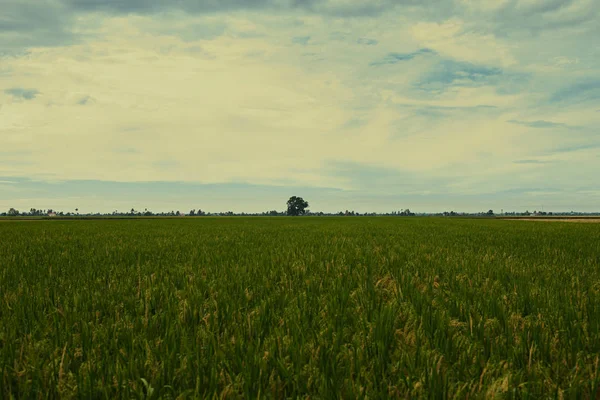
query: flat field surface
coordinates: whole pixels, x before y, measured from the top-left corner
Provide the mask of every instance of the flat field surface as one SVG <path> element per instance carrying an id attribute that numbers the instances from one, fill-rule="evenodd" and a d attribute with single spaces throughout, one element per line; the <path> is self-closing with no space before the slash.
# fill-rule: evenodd
<path id="1" fill-rule="evenodd" d="M 35 398 L 353 398 L 493 398 L 597 398 L 600 392 L 600 225 L 563 223 L 539 224 L 505 220 L 351 217 L 347 218 L 194 218 L 150 220 L 0 222 L 0 398 Z"/>

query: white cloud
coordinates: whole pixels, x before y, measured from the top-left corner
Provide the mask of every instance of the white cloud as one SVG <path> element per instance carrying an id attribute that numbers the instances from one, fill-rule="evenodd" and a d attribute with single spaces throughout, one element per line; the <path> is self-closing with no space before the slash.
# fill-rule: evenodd
<path id="1" fill-rule="evenodd" d="M 442 23 L 420 22 L 413 26 L 411 32 L 414 38 L 425 47 L 433 49 L 443 56 L 469 62 L 498 65 L 505 67 L 515 65 L 517 61 L 512 54 L 512 49 L 516 44 L 509 44 L 496 38 L 492 33 L 483 33 L 469 30 L 464 21 L 457 19 L 452 19 Z"/>

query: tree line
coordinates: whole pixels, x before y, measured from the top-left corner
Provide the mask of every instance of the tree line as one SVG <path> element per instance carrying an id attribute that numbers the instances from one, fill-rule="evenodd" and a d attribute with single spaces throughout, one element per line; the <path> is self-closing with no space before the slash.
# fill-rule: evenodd
<path id="1" fill-rule="evenodd" d="M 273 210 L 257 213 L 237 213 L 230 211 L 213 213 L 204 211 L 200 208 L 196 209 L 192 209 L 188 212 L 183 212 L 174 210 L 166 212 L 153 212 L 147 209 L 141 210 L 132 209 L 126 212 L 115 210 L 108 213 L 100 213 L 100 212 L 80 214 L 78 207 L 71 211 L 59 211 L 52 209 L 40 209 L 32 208 L 28 211 L 23 212 L 11 207 L 7 212 L 0 213 L 0 216 L 17 217 L 17 216 L 30 217 L 152 217 L 156 216 L 163 217 L 180 217 L 225 216 L 365 216 L 384 215 L 415 216 L 409 209 L 387 213 L 378 213 L 372 212 L 362 213 L 347 210 L 334 213 L 316 212 L 309 211 L 309 202 L 298 196 L 291 196 L 286 203 L 286 209 L 282 211 Z"/>
<path id="2" fill-rule="evenodd" d="M 167 212 L 153 212 L 147 209 L 141 210 L 132 209 L 124 212 L 116 210 L 108 213 L 100 213 L 100 212 L 80 214 L 78 208 L 65 212 L 52 209 L 40 209 L 32 208 L 28 211 L 22 212 L 12 207 L 6 212 L 0 213 L 0 217 L 118 217 L 192 217 L 215 216 L 331 216 L 395 216 L 408 217 L 417 215 L 408 208 L 399 211 L 383 212 L 366 212 L 362 213 L 348 210 L 331 213 L 319 212 L 313 212 L 309 210 L 309 202 L 298 196 L 291 196 L 286 204 L 287 208 L 283 211 L 273 210 L 256 213 L 237 213 L 230 211 L 213 213 L 205 211 L 200 208 L 184 212 L 172 210 Z M 434 213 L 422 213 L 418 215 L 454 217 L 469 216 L 532 216 L 573 215 L 598 215 L 594 213 L 568 212 L 562 213 L 537 211 L 513 212 L 502 212 L 497 214 L 491 209 L 486 212 L 464 213 L 449 211 Z"/>

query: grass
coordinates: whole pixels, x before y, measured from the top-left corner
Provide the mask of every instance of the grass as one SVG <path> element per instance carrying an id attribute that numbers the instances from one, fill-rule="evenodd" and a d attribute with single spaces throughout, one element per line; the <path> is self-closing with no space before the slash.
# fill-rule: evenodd
<path id="1" fill-rule="evenodd" d="M 214 218 L 161 220 L 0 222 L 0 397 L 7 398 L 349 398 L 598 398 L 600 390 L 600 225 L 486 220 L 419 218 Z"/>

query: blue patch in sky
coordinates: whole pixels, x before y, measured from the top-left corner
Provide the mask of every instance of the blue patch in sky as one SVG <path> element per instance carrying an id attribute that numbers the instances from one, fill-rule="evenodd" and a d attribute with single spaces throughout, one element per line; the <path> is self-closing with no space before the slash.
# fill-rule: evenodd
<path id="1" fill-rule="evenodd" d="M 446 84 L 450 84 L 463 81 L 478 83 L 488 80 L 490 77 L 494 77 L 502 74 L 502 70 L 499 68 L 480 66 L 465 62 L 459 62 L 447 60 L 444 60 L 437 65 L 428 76 L 428 82 L 438 82 Z"/>
<path id="2" fill-rule="evenodd" d="M 385 56 L 382 60 L 376 61 L 371 62 L 370 65 L 373 66 L 385 65 L 394 64 L 405 61 L 409 61 L 420 55 L 435 54 L 437 53 L 430 49 L 426 48 L 422 48 L 417 51 L 409 53 L 390 53 Z"/>
<path id="3" fill-rule="evenodd" d="M 28 100 L 31 100 L 37 98 L 35 97 L 41 93 L 36 89 L 15 88 L 5 89 L 5 93 L 17 98 Z"/>
<path id="4" fill-rule="evenodd" d="M 561 103 L 565 102 L 576 103 L 593 100 L 600 100 L 600 80 L 589 80 L 587 81 L 583 81 L 563 88 L 555 92 L 550 96 L 549 101 L 551 103 Z"/>
<path id="5" fill-rule="evenodd" d="M 307 45 L 311 38 L 311 36 L 303 36 L 299 37 L 293 37 L 292 39 L 292 43 L 302 45 Z"/>
<path id="6" fill-rule="evenodd" d="M 543 120 L 529 121 L 513 120 L 509 120 L 508 122 L 533 128 L 558 128 L 577 129 L 578 127 L 568 125 L 563 123 L 559 123 L 548 121 Z"/>
<path id="7" fill-rule="evenodd" d="M 79 101 L 78 99 L 77 104 L 81 105 L 85 105 L 89 103 L 87 102 L 90 102 L 91 98 L 90 96 L 83 96 Z"/>
<path id="8" fill-rule="evenodd" d="M 451 60 L 443 60 L 436 65 L 428 72 L 423 77 L 416 85 L 421 89 L 429 91 L 437 91 L 442 90 L 448 86 L 460 86 L 473 87 L 482 86 L 490 84 L 496 84 L 500 82 L 504 72 L 501 68 L 478 65 L 466 62 L 459 62 Z"/>
<path id="9" fill-rule="evenodd" d="M 357 44 L 366 45 L 370 46 L 377 45 L 379 42 L 377 40 L 368 38 L 360 38 L 358 39 L 357 40 Z"/>

